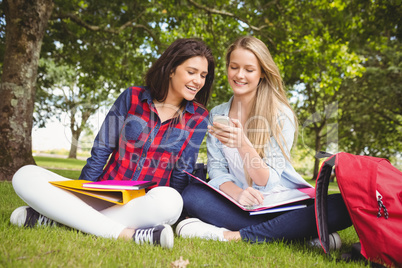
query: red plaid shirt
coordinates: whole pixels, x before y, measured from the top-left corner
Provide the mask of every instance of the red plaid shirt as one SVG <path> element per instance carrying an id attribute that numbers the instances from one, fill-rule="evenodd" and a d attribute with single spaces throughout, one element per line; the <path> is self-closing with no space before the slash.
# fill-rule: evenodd
<path id="1" fill-rule="evenodd" d="M 160 186 L 171 184 L 180 191 L 187 185 L 188 177 L 182 170 L 192 173 L 197 158 L 199 147 L 207 131 L 208 114 L 207 110 L 195 102 L 188 102 L 183 113 L 181 120 L 173 119 L 161 123 L 149 92 L 145 87 L 133 87 L 124 91 L 118 98 L 109 112 L 96 138 L 89 158 L 81 173 L 80 179 L 95 181 L 100 180 L 136 180 L 155 181 Z M 111 153 L 112 154 L 105 168 L 104 167 Z"/>

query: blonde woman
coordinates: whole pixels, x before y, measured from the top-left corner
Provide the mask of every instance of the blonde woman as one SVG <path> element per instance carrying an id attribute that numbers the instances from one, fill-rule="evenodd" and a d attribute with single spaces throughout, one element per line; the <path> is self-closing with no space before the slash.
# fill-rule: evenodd
<path id="1" fill-rule="evenodd" d="M 238 39 L 230 46 L 226 57 L 228 82 L 233 91 L 233 97 L 227 102 L 212 109 L 209 116 L 221 115 L 230 117 L 228 125 L 215 122 L 209 126 L 209 134 L 207 139 L 209 184 L 229 195 L 241 204 L 250 206 L 263 203 L 264 193 L 311 186 L 294 170 L 290 160 L 290 150 L 297 134 L 297 119 L 287 99 L 280 73 L 265 44 L 257 38 L 246 36 Z M 198 237 L 223 241 L 232 240 L 245 240 L 251 242 L 269 242 L 275 240 L 303 240 L 317 237 L 313 200 L 309 202 L 306 208 L 281 213 L 257 215 L 251 216 L 214 191 L 199 183 L 192 183 L 182 193 L 186 213 L 191 217 L 179 223 L 176 229 L 178 235 L 184 237 Z M 331 233 L 350 226 L 351 222 L 346 208 L 340 195 L 331 195 L 328 201 L 328 218 Z"/>

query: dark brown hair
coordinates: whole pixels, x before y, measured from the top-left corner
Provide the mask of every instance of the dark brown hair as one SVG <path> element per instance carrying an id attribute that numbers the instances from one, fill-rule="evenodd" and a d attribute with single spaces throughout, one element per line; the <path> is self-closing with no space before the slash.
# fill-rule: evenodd
<path id="1" fill-rule="evenodd" d="M 169 46 L 147 72 L 145 79 L 146 84 L 150 91 L 152 98 L 160 102 L 164 102 L 168 94 L 170 74 L 174 72 L 178 66 L 188 59 L 197 56 L 205 57 L 208 62 L 208 73 L 203 87 L 196 95 L 195 100 L 206 107 L 209 98 L 214 78 L 215 61 L 210 49 L 203 41 L 195 39 L 178 39 Z"/>

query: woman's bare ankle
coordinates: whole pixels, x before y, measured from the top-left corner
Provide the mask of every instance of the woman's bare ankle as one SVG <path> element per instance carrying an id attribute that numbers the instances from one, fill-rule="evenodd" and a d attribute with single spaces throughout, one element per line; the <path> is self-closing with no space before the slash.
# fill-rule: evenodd
<path id="1" fill-rule="evenodd" d="M 224 238 L 229 241 L 236 241 L 241 240 L 241 236 L 239 231 L 224 231 L 223 234 Z"/>
<path id="2" fill-rule="evenodd" d="M 135 229 L 130 228 L 126 228 L 120 233 L 118 238 L 120 239 L 131 240 L 135 232 Z"/>

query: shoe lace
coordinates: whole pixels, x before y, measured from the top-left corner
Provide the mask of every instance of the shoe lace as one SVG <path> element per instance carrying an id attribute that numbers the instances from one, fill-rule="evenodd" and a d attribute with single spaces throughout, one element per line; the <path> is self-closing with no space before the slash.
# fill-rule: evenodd
<path id="1" fill-rule="evenodd" d="M 49 226 L 53 224 L 54 223 L 53 220 L 50 219 L 45 216 L 41 215 L 40 214 L 37 222 L 38 227 L 39 226 Z"/>
<path id="2" fill-rule="evenodd" d="M 152 244 L 153 242 L 153 234 L 154 228 L 151 228 L 147 229 L 138 229 L 135 234 L 135 241 L 137 244 L 148 243 Z"/>

